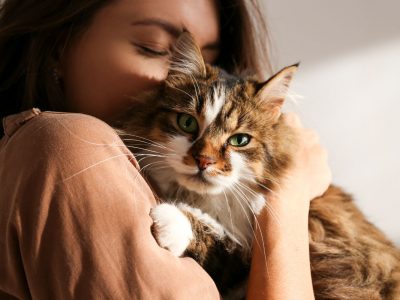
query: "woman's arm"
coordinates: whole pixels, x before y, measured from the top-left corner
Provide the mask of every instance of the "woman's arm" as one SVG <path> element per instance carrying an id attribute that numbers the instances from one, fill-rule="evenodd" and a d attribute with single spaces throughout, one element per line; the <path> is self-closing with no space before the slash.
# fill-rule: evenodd
<path id="1" fill-rule="evenodd" d="M 131 161 L 132 156 L 112 129 L 101 121 L 88 116 L 73 114 L 42 113 L 29 121 L 11 136 L 0 151 L 0 174 L 2 184 L 0 189 L 0 260 L 8 263 L 0 267 L 0 292 L 5 291 L 17 298 L 50 299 L 220 299 L 214 283 L 204 270 L 192 260 L 177 258 L 167 251 L 159 247 L 153 237 L 150 229 L 152 222 L 149 212 L 155 201 L 151 191 Z"/>
<path id="2" fill-rule="evenodd" d="M 303 128 L 297 116 L 293 114 L 283 115 L 286 122 L 296 130 L 299 144 L 292 168 L 288 172 L 287 176 L 276 193 L 267 195 L 268 208 L 263 210 L 257 219 L 259 226 L 256 230 L 256 242 L 254 242 L 251 270 L 247 298 L 251 300 L 261 299 L 278 300 L 303 300 L 314 299 L 311 276 L 309 253 L 308 232 L 308 213 L 310 200 L 322 194 L 328 188 L 331 178 L 331 173 L 327 163 L 327 156 L 326 152 L 319 143 L 317 135 L 313 131 Z"/>

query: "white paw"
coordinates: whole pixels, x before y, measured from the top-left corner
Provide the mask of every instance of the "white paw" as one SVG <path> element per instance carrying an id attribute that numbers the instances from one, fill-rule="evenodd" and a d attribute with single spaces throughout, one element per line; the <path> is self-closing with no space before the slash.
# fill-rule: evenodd
<path id="1" fill-rule="evenodd" d="M 189 245 L 192 239 L 194 238 L 190 221 L 188 219 L 178 208 L 170 204 L 164 203 L 155 207 L 151 210 L 150 215 L 154 221 L 153 226 L 153 233 L 159 245 L 164 248 L 169 250 L 177 257 L 181 256 Z"/>

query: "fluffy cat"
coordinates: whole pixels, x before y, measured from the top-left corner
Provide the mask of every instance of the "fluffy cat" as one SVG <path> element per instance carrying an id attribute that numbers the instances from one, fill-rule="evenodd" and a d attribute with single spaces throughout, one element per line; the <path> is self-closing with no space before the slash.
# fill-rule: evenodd
<path id="1" fill-rule="evenodd" d="M 172 58 L 168 77 L 163 87 L 133 101 L 132 107 L 118 125 L 120 135 L 136 157 L 144 172 L 156 185 L 162 202 L 150 212 L 154 222 L 152 230 L 159 245 L 171 251 L 175 256 L 192 256 L 214 279 L 224 299 L 239 299 L 244 297 L 254 233 L 254 216 L 267 204 L 264 195 L 277 187 L 291 161 L 291 153 L 297 149 L 294 133 L 280 119 L 280 111 L 291 79 L 297 69 L 296 65 L 285 68 L 266 82 L 260 83 L 252 79 L 244 79 L 228 74 L 222 70 L 204 63 L 200 51 L 189 34 L 185 32 L 177 42 Z M 354 204 L 350 196 L 337 187 L 331 186 L 323 196 L 312 200 L 309 217 L 309 229 L 311 264 L 313 284 L 316 299 L 400 299 L 400 253 L 384 235 L 366 219 Z"/>

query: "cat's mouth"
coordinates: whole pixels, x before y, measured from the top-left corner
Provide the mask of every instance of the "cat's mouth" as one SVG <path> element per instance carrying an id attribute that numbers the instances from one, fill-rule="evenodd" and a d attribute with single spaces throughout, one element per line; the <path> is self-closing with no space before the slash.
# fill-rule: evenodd
<path id="1" fill-rule="evenodd" d="M 199 171 L 195 174 L 190 176 L 194 179 L 192 180 L 197 180 L 203 183 L 210 184 L 211 184 L 207 178 L 206 177 L 205 173 L 201 171 Z"/>
<path id="2" fill-rule="evenodd" d="M 213 187 L 214 185 L 207 177 L 207 175 L 203 172 L 200 171 L 195 174 L 190 175 L 186 175 L 187 179 L 195 184 L 199 185 L 203 187 Z"/>
<path id="3" fill-rule="evenodd" d="M 177 179 L 178 183 L 182 186 L 189 190 L 196 192 L 200 194 L 217 194 L 222 192 L 222 191 L 221 187 L 212 182 L 204 172 L 198 171 L 200 172 L 198 172 L 194 174 L 180 174 Z"/>

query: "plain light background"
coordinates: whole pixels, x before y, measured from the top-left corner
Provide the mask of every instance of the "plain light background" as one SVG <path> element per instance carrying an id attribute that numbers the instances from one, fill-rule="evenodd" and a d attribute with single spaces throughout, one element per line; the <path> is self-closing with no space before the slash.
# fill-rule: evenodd
<path id="1" fill-rule="evenodd" d="M 333 182 L 353 194 L 356 202 L 369 219 L 385 232 L 393 240 L 400 246 L 400 63 L 400 0 L 304 0 L 300 1 L 278 0 L 261 0 L 265 9 L 272 42 L 273 62 L 276 70 L 300 61 L 301 65 L 292 86 L 293 93 L 303 97 L 296 97 L 297 104 L 290 100 L 284 109 L 298 112 L 305 126 L 313 128 L 319 133 L 322 143 L 328 150 L 330 163 L 333 173 Z"/>

